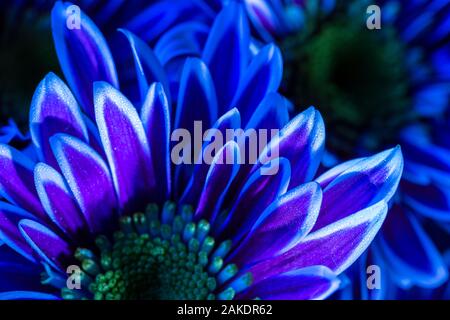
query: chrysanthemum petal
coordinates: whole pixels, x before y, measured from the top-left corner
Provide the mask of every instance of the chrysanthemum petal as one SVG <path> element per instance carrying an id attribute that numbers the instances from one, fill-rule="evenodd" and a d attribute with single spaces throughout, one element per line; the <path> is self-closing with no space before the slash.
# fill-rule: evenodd
<path id="1" fill-rule="evenodd" d="M 0 295 L 0 300 L 59 300 L 61 299 L 53 294 L 46 293 L 44 292 L 24 291 L 8 291 L 6 292 L 1 292 Z"/>
<path id="2" fill-rule="evenodd" d="M 215 85 L 220 113 L 226 112 L 229 108 L 244 70 L 247 65 L 249 57 L 249 27 L 246 15 L 241 4 L 235 2 L 231 2 L 219 13 L 212 27 L 203 52 L 202 58 L 208 66 Z M 224 57 L 226 57 L 226 63 L 224 63 Z"/>
<path id="3" fill-rule="evenodd" d="M 150 153 L 153 155 L 152 160 L 157 186 L 156 192 L 163 197 L 158 198 L 166 199 L 171 191 L 170 153 L 170 143 L 171 125 L 170 108 L 168 100 L 163 87 L 160 83 L 153 83 L 149 89 L 141 111 L 141 118 L 146 133 L 150 148 Z"/>
<path id="4" fill-rule="evenodd" d="M 30 110 L 30 131 L 33 142 L 40 154 L 40 158 L 57 169 L 57 164 L 50 147 L 49 138 L 57 133 L 66 133 L 88 142 L 89 140 L 88 132 L 83 120 L 82 114 L 74 97 L 69 89 L 59 77 L 50 72 L 40 83 L 37 88 L 33 97 Z"/>
<path id="5" fill-rule="evenodd" d="M 402 174 L 403 166 L 403 160 L 400 148 L 397 147 L 361 160 L 341 174 L 324 189 L 321 213 L 313 230 L 317 230 L 329 224 L 339 220 L 349 215 L 359 211 L 381 200 L 388 201 L 395 193 Z"/>
<path id="6" fill-rule="evenodd" d="M 0 244 L 0 273 L 2 276 L 0 283 L 0 293 L 3 292 L 13 290 L 37 290 L 42 289 L 42 285 L 40 281 L 40 273 L 42 272 L 41 265 L 36 263 L 32 263 L 13 250 L 6 244 Z"/>
<path id="7" fill-rule="evenodd" d="M 242 188 L 223 225 L 219 227 L 219 232 L 221 236 L 237 242 L 250 231 L 250 229 L 267 207 L 277 198 L 287 190 L 291 174 L 289 161 L 283 158 L 277 158 L 268 163 L 252 174 Z"/>
<path id="8" fill-rule="evenodd" d="M 273 157 L 274 153 L 289 160 L 291 164 L 291 180 L 289 188 L 293 188 L 312 179 L 314 177 L 323 155 L 325 142 L 325 132 L 324 123 L 320 113 L 313 108 L 310 108 L 293 118 L 287 125 L 283 127 L 279 134 L 272 139 L 266 148 L 261 154 L 257 168 L 262 164 L 266 162 L 268 157 Z"/>
<path id="9" fill-rule="evenodd" d="M 385 218 L 387 211 L 387 205 L 385 201 L 381 201 L 376 204 L 338 221 L 310 234 L 299 243 L 291 249 L 280 255 L 259 263 L 253 266 L 248 270 L 252 272 L 256 282 L 274 275 L 314 265 L 322 265 L 329 268 L 337 274 L 341 273 L 359 257 L 369 245 L 380 228 Z"/>
<path id="10" fill-rule="evenodd" d="M 188 22 L 180 24 L 172 28 L 162 35 L 158 41 L 154 49 L 155 54 L 161 62 L 161 64 L 165 66 L 172 60 L 177 58 L 190 56 L 193 57 L 200 57 L 208 34 L 209 34 L 210 30 L 209 26 L 197 21 L 188 21 Z"/>
<path id="11" fill-rule="evenodd" d="M 261 102 L 254 111 L 249 120 L 246 126 L 246 129 L 251 129 L 260 130 L 264 129 L 268 130 L 269 135 L 271 129 L 281 129 L 287 124 L 289 120 L 288 107 L 286 101 L 286 99 L 277 93 L 271 92 L 265 96 Z"/>
<path id="12" fill-rule="evenodd" d="M 326 298 L 339 288 L 340 281 L 332 271 L 323 266 L 312 266 L 301 269 L 274 276 L 252 285 L 249 289 L 238 295 L 237 299 L 252 299 L 256 297 L 266 300 L 321 300 Z"/>
<path id="13" fill-rule="evenodd" d="M 442 284 L 447 278 L 448 274 L 446 266 L 438 250 L 427 235 L 416 218 L 409 213 L 402 207 L 395 205 L 390 211 L 386 220 L 383 225 L 379 240 L 381 252 L 389 265 L 400 278 L 406 278 L 410 279 L 417 285 L 427 287 L 436 287 Z M 401 231 L 398 229 L 401 225 Z"/>
<path id="14" fill-rule="evenodd" d="M 18 224 L 21 219 L 28 218 L 32 218 L 32 215 L 22 209 L 17 207 L 0 201 L 0 241 L 4 243 L 31 262 L 36 262 L 35 256 L 33 251 L 22 236 L 18 228 Z"/>
<path id="15" fill-rule="evenodd" d="M 115 188 L 117 193 L 120 207 L 126 213 L 130 213 L 136 210 L 141 210 L 152 198 L 152 191 L 155 186 L 155 180 L 150 151 L 144 128 L 136 110 L 126 97 L 110 85 L 104 82 L 98 82 L 94 85 L 96 121 L 99 129 L 101 139 L 108 161 L 111 171 Z"/>
<path id="16" fill-rule="evenodd" d="M 51 167 L 43 163 L 38 163 L 35 168 L 34 173 L 36 188 L 42 204 L 47 213 L 54 223 L 73 239 L 84 239 L 88 234 L 88 228 L 84 218 L 69 188 L 60 173 Z"/>
<path id="17" fill-rule="evenodd" d="M 113 222 L 116 216 L 117 204 L 116 195 L 114 191 L 112 180 L 109 170 L 103 159 L 91 148 L 79 139 L 63 134 L 58 134 L 51 138 L 51 146 L 63 174 L 72 192 L 74 197 L 82 212 L 92 232 L 96 233 L 104 231 L 114 226 Z"/>
<path id="18" fill-rule="evenodd" d="M 450 222 L 450 195 L 446 187 L 440 186 L 431 182 L 424 184 L 418 184 L 410 182 L 406 179 L 403 179 L 401 183 L 401 188 L 404 201 L 407 204 L 417 212 L 424 215 L 424 216 L 444 222 Z"/>
<path id="19" fill-rule="evenodd" d="M 63 270 L 64 266 L 70 261 L 70 257 L 73 253 L 73 248 L 71 248 L 69 244 L 53 231 L 41 224 L 32 220 L 24 219 L 19 222 L 19 228 L 23 236 L 27 242 L 40 257 L 50 265 L 58 270 Z"/>
<path id="20" fill-rule="evenodd" d="M 33 177 L 34 162 L 32 161 L 21 152 L 7 145 L 0 145 L 0 196 L 6 199 L 10 202 L 16 204 L 26 210 L 40 218 L 45 220 L 47 217 L 36 192 L 34 184 L 34 175 Z"/>
<path id="21" fill-rule="evenodd" d="M 118 88 L 118 81 L 114 62 L 106 41 L 97 26 L 82 12 L 81 13 L 79 28 L 74 19 L 73 13 L 70 9 L 71 3 L 56 2 L 52 12 L 52 29 L 55 46 L 63 73 L 75 95 L 86 113 L 94 120 L 94 115 L 93 92 L 92 90 L 94 81 L 105 81 Z"/>
<path id="22" fill-rule="evenodd" d="M 319 214 L 322 198 L 322 192 L 317 182 L 311 182 L 290 190 L 272 203 L 261 215 L 246 237 L 235 251 L 231 255 L 229 260 L 239 266 L 249 265 L 273 256 L 287 250 L 294 245 L 310 232 L 314 225 Z"/>
<path id="23" fill-rule="evenodd" d="M 127 43 L 126 45 L 129 46 L 129 54 L 124 55 L 119 58 L 116 57 L 116 65 L 119 67 L 123 66 L 125 71 L 120 74 L 121 90 L 134 104 L 139 110 L 146 97 L 149 87 L 154 82 L 158 82 L 162 84 L 166 92 L 169 92 L 169 86 L 166 74 L 161 64 L 153 52 L 148 45 L 129 31 L 124 29 L 118 29 L 125 36 Z M 133 72 L 129 72 L 128 70 L 133 70 Z"/>
<path id="24" fill-rule="evenodd" d="M 277 91 L 281 81 L 282 75 L 282 57 L 279 48 L 272 44 L 269 44 L 262 48 L 247 68 L 239 84 L 236 95 L 233 99 L 231 106 L 236 107 L 240 110 L 242 117 L 242 121 L 245 126 L 256 108 L 260 103 L 267 93 Z"/>
<path id="25" fill-rule="evenodd" d="M 193 132 L 194 121 L 202 121 L 203 128 L 210 128 L 216 120 L 218 115 L 216 94 L 210 73 L 207 66 L 200 59 L 194 58 L 188 58 L 184 66 L 180 84 L 177 110 L 175 120 L 175 128 L 187 129 L 189 132 Z"/>
<path id="26" fill-rule="evenodd" d="M 200 219 L 205 219 L 209 221 L 214 221 L 219 209 L 220 209 L 226 195 L 228 189 L 232 181 L 236 175 L 239 169 L 240 158 L 239 147 L 234 141 L 230 141 L 221 149 L 215 157 L 212 162 L 205 181 L 203 190 L 200 197 L 195 215 Z"/>
<path id="27" fill-rule="evenodd" d="M 217 120 L 202 146 L 202 153 L 199 157 L 194 167 L 192 175 L 182 195 L 180 202 L 190 204 L 195 206 L 197 203 L 209 170 L 209 165 L 203 161 L 203 155 L 207 147 L 212 145 L 215 141 L 214 138 L 215 134 L 221 134 L 223 139 L 225 139 L 227 129 L 235 130 L 240 128 L 241 122 L 239 111 L 235 108 L 233 108 L 223 115 Z"/>

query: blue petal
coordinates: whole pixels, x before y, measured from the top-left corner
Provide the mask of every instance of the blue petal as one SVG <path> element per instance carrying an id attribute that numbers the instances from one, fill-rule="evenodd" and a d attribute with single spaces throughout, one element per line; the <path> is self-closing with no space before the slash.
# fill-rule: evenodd
<path id="1" fill-rule="evenodd" d="M 289 161 L 283 158 L 278 158 L 273 160 L 251 175 L 241 190 L 225 221 L 222 225 L 217 225 L 217 229 L 216 233 L 221 235 L 222 238 L 230 239 L 237 242 L 247 233 L 264 211 L 272 202 L 286 191 L 289 184 L 291 171 Z M 265 170 L 272 170 L 266 172 Z"/>
<path id="2" fill-rule="evenodd" d="M 322 265 L 329 268 L 338 275 L 349 267 L 367 248 L 370 244 L 379 230 L 386 216 L 387 210 L 387 203 L 381 200 L 380 202 L 370 207 L 364 209 L 354 214 L 329 225 L 310 234 L 291 249 L 282 254 L 261 262 L 253 266 L 249 269 L 257 282 L 277 274 L 315 265 Z"/>
<path id="3" fill-rule="evenodd" d="M 49 138 L 57 133 L 66 133 L 79 138 L 87 142 L 89 141 L 88 132 L 83 120 L 82 114 L 75 99 L 69 89 L 62 80 L 52 73 L 49 73 L 40 83 L 34 94 L 30 109 L 30 129 L 32 140 L 40 154 L 40 158 L 57 169 L 56 161 L 52 153 L 49 142 Z"/>
<path id="4" fill-rule="evenodd" d="M 73 248 L 57 234 L 40 223 L 28 219 L 24 219 L 19 222 L 19 228 L 21 233 L 27 242 L 40 257 L 47 263 L 57 270 L 64 270 L 64 267 L 70 264 L 71 260 L 70 258 L 73 253 Z"/>
<path id="5" fill-rule="evenodd" d="M 35 256 L 33 251 L 27 243 L 20 233 L 18 226 L 19 221 L 24 218 L 32 218 L 32 215 L 22 209 L 6 203 L 0 201 L 0 241 L 7 245 L 12 249 L 24 257 L 28 260 L 32 262 L 36 262 Z"/>
<path id="6" fill-rule="evenodd" d="M 210 222 L 214 221 L 222 205 L 228 190 L 239 169 L 240 158 L 239 147 L 234 141 L 230 141 L 222 148 L 214 158 L 207 175 L 204 185 L 197 207 L 195 214 L 195 217 L 199 219 L 205 219 Z"/>
<path id="7" fill-rule="evenodd" d="M 180 202 L 196 206 L 201 192 L 203 188 L 209 168 L 209 165 L 203 161 L 203 155 L 206 149 L 207 148 L 215 143 L 214 133 L 219 131 L 223 138 L 226 136 L 226 131 L 229 129 L 235 130 L 240 128 L 240 115 L 237 109 L 233 108 L 217 120 L 212 129 L 211 134 L 207 135 L 204 141 L 201 154 L 196 162 L 190 179 L 181 197 Z"/>
<path id="8" fill-rule="evenodd" d="M 266 300 L 322 300 L 328 297 L 339 288 L 340 281 L 334 273 L 329 269 L 323 266 L 312 266 L 274 276 L 254 284 L 246 291 L 238 295 L 236 299 L 241 299 L 245 300 L 252 299 L 256 297 Z"/>
<path id="9" fill-rule="evenodd" d="M 403 159 L 400 148 L 397 147 L 364 159 L 358 162 L 341 174 L 324 188 L 323 200 L 321 214 L 314 228 L 316 230 L 356 212 L 382 200 L 389 201 L 396 191 L 403 171 Z"/>
<path id="10" fill-rule="evenodd" d="M 33 176 L 34 162 L 32 161 L 21 152 L 7 145 L 0 145 L 0 196 L 32 213 L 38 217 L 44 220 L 48 218 L 40 202 L 35 189 Z"/>
<path id="11" fill-rule="evenodd" d="M 1 292 L 0 295 L 0 300 L 60 300 L 60 298 L 52 294 L 40 292 L 28 291 L 9 291 L 7 292 Z"/>
<path id="12" fill-rule="evenodd" d="M 291 164 L 292 173 L 291 174 L 291 180 L 289 188 L 293 188 L 306 182 L 311 180 L 314 176 L 320 164 L 324 150 L 325 140 L 325 129 L 323 120 L 319 112 L 312 108 L 309 109 L 299 114 L 286 125 L 282 129 L 279 134 L 274 137 L 262 152 L 257 164 L 253 170 L 263 164 L 270 158 L 276 156 L 276 154 L 289 160 Z"/>
<path id="13" fill-rule="evenodd" d="M 236 107 L 241 111 L 243 124 L 246 125 L 250 118 L 253 112 L 260 103 L 267 93 L 277 91 L 282 78 L 282 71 L 283 65 L 281 53 L 278 47 L 274 46 L 272 43 L 262 48 L 258 54 L 253 60 L 246 70 L 244 75 L 241 79 L 235 96 L 230 106 Z"/>
<path id="14" fill-rule="evenodd" d="M 86 144 L 80 140 L 70 136 L 62 134 L 58 134 L 51 138 L 50 142 L 55 156 L 57 160 L 62 173 L 66 180 L 75 199 L 83 214 L 85 219 L 93 233 L 98 233 L 112 228 L 116 217 L 117 205 L 116 195 L 114 191 L 111 175 L 107 166 L 103 159 L 91 148 Z"/>
<path id="15" fill-rule="evenodd" d="M 447 279 L 448 273 L 445 265 L 439 252 L 425 232 L 416 218 L 411 213 L 396 204 L 391 210 L 382 229 L 380 236 L 380 251 L 399 282 L 407 281 L 411 284 L 432 288 L 439 286 Z"/>
<path id="16" fill-rule="evenodd" d="M 157 184 L 158 199 L 167 199 L 171 192 L 170 151 L 170 141 L 171 127 L 170 106 L 163 87 L 160 83 L 155 83 L 150 86 L 141 111 L 141 118 L 146 133 L 150 148 L 150 153 L 155 156 L 152 157 L 154 171 Z"/>
<path id="17" fill-rule="evenodd" d="M 267 208 L 264 211 L 252 227 L 247 236 L 227 259 L 239 266 L 250 265 L 288 250 L 297 243 L 309 233 L 313 227 L 318 217 L 322 200 L 322 192 L 317 182 L 311 182 L 298 187 L 289 191 L 277 199 Z"/>
<path id="18" fill-rule="evenodd" d="M 129 54 L 127 54 L 123 57 L 116 58 L 116 63 L 119 67 L 123 66 L 124 72 L 120 74 L 122 92 L 128 96 L 135 106 L 139 109 L 144 101 L 150 85 L 154 82 L 160 82 L 163 86 L 166 92 L 169 92 L 169 84 L 163 67 L 147 44 L 130 32 L 124 29 L 118 29 L 126 37 L 127 43 L 125 45 L 130 47 Z M 129 65 L 134 65 L 134 72 L 127 72 L 133 70 Z"/>
<path id="19" fill-rule="evenodd" d="M 92 90 L 94 81 L 105 81 L 118 88 L 118 80 L 112 56 L 105 39 L 95 24 L 81 11 L 80 29 L 75 28 L 69 29 L 68 24 L 73 18 L 73 14 L 68 8 L 73 4 L 69 3 L 56 2 L 52 12 L 52 29 L 55 46 L 62 70 L 72 90 L 86 113 L 94 120 L 93 92 Z"/>
<path id="20" fill-rule="evenodd" d="M 36 165 L 34 172 L 36 188 L 44 208 L 51 219 L 58 226 L 73 239 L 84 240 L 89 233 L 86 222 L 66 182 L 59 172 L 44 163 L 40 163 Z"/>
<path id="21" fill-rule="evenodd" d="M 249 26 L 242 5 L 235 2 L 230 2 L 218 15 L 212 27 L 203 52 L 202 58 L 208 66 L 215 85 L 220 113 L 221 114 L 230 109 L 230 104 L 236 92 L 240 80 L 247 65 L 249 57 Z"/>
<path id="22" fill-rule="evenodd" d="M 155 179 L 149 145 L 143 125 L 136 110 L 126 97 L 110 85 L 104 82 L 97 82 L 94 89 L 96 121 L 99 129 L 101 140 L 107 157 L 120 207 L 126 213 L 131 213 L 142 209 L 152 198 L 155 185 Z"/>

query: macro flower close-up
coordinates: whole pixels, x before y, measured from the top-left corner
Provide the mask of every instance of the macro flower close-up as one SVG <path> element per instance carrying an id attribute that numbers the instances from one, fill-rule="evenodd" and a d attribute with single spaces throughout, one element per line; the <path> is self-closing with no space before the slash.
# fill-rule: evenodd
<path id="1" fill-rule="evenodd" d="M 0 299 L 222 299 L 323 299 L 335 292 L 340 284 L 339 276 L 367 249 L 381 227 L 402 175 L 404 160 L 399 146 L 378 153 L 339 164 L 322 173 L 318 172 L 325 150 L 325 128 L 321 113 L 312 107 L 291 118 L 289 114 L 290 103 L 278 91 L 284 73 L 281 52 L 274 43 L 253 49 L 248 21 L 242 5 L 233 2 L 223 8 L 214 20 L 200 57 L 179 58 L 169 71 L 150 45 L 125 28 L 118 31 L 125 44 L 117 56 L 95 23 L 80 10 L 80 28 L 66 29 L 72 3 L 56 2 L 51 13 L 53 39 L 60 66 L 67 83 L 50 71 L 37 86 L 32 99 L 29 114 L 30 147 L 24 151 L 7 143 L 0 145 L 0 272 Z M 253 139 L 249 132 L 276 132 L 265 141 L 259 141 L 254 163 L 245 161 L 252 153 Z M 245 133 L 223 141 L 218 138 L 239 130 Z M 207 131 L 198 138 L 198 123 Z M 181 136 L 195 138 L 184 143 Z M 179 68 L 182 72 L 177 76 L 172 73 Z"/>

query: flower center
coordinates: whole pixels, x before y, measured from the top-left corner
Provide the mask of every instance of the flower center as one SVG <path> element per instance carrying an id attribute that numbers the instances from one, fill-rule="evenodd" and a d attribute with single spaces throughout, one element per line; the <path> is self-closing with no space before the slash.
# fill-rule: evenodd
<path id="1" fill-rule="evenodd" d="M 75 258 L 80 262 L 81 270 L 80 274 L 82 286 L 82 290 L 64 288 L 60 291 L 64 299 L 125 299 L 192 300 L 215 299 L 232 299 L 236 292 L 251 285 L 251 273 L 234 279 L 239 269 L 233 264 L 225 265 L 224 260 L 231 248 L 231 241 L 225 241 L 217 245 L 213 237 L 209 236 L 210 224 L 203 219 L 196 223 L 193 220 L 193 212 L 191 206 L 184 206 L 179 214 L 176 214 L 176 207 L 174 203 L 166 202 L 160 215 L 157 205 L 149 205 L 145 213 L 136 213 L 131 216 L 125 216 L 120 219 L 121 230 L 115 233 L 111 241 L 105 236 L 99 236 L 96 240 L 97 251 L 79 248 L 75 251 Z"/>
<path id="2" fill-rule="evenodd" d="M 357 153 L 365 153 L 377 150 L 382 146 L 391 143 L 401 127 L 413 117 L 408 108 L 408 83 L 404 61 L 404 51 L 394 32 L 387 26 L 380 30 L 368 30 L 364 25 L 352 22 L 350 16 L 342 20 L 336 19 L 322 26 L 312 33 L 302 32 L 285 40 L 284 45 L 287 63 L 285 84 L 288 96 L 293 99 L 297 106 L 302 110 L 310 105 L 315 105 L 321 110 L 327 125 L 327 130 L 331 132 L 328 142 L 328 148 L 333 152 L 344 157 L 353 156 Z"/>
<path id="3" fill-rule="evenodd" d="M 37 84 L 49 70 L 55 71 L 59 70 L 57 57 L 54 51 L 49 16 L 23 5 L 13 3 L 0 6 L 0 21 L 0 70 L 0 125 L 5 123 L 11 117 L 15 119 L 21 129 L 25 129 L 28 119 L 28 109 L 32 96 Z"/>

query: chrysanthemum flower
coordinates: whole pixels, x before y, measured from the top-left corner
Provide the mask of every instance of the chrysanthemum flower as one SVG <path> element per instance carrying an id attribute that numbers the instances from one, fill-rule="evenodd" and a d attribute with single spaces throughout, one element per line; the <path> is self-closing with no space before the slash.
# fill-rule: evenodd
<path id="1" fill-rule="evenodd" d="M 311 108 L 289 121 L 285 100 L 276 92 L 281 79 L 282 64 L 278 47 L 268 44 L 254 57 L 249 57 L 249 37 L 233 36 L 249 33 L 245 16 L 239 6 L 231 5 L 218 16 L 215 25 L 221 25 L 209 35 L 202 59 L 193 58 L 185 60 L 176 100 L 164 83 L 165 71 L 148 46 L 125 30 L 135 68 L 127 70 L 140 86 L 138 91 L 145 94 L 142 104 L 134 104 L 119 90 L 114 61 L 102 35 L 90 19 L 83 15 L 81 30 L 65 30 L 64 4 L 57 4 L 53 11 L 53 26 L 58 55 L 71 88 L 53 73 L 48 74 L 35 90 L 30 113 L 30 131 L 39 162 L 33 162 L 24 154 L 8 145 L 0 145 L 0 194 L 8 201 L 0 202 L 0 293 L 0 298 L 69 299 L 180 299 L 233 298 L 294 299 L 323 298 L 335 290 L 339 282 L 336 277 L 355 261 L 371 242 L 386 216 L 387 203 L 395 192 L 402 172 L 403 160 L 398 147 L 367 158 L 359 159 L 336 167 L 314 180 L 322 156 L 325 137 L 324 125 L 319 112 Z M 245 128 L 282 130 L 269 143 L 254 166 L 220 161 L 230 154 L 239 158 L 242 140 L 230 140 L 216 153 L 212 164 L 173 165 L 170 160 L 170 135 L 173 129 L 190 128 L 196 119 L 217 130 Z M 273 163 L 263 159 L 275 149 L 279 150 L 278 171 L 271 175 L 263 175 L 261 169 Z M 90 84 L 86 75 L 95 75 L 99 81 Z M 201 150 L 205 150 L 212 143 L 206 141 Z M 173 112 L 170 101 L 176 101 Z"/>
<path id="2" fill-rule="evenodd" d="M 450 217 L 450 195 L 448 191 L 450 167 L 450 149 L 448 144 L 450 80 L 449 28 L 450 6 L 447 1 L 410 1 L 394 0 L 372 1 L 271 1 L 245 0 L 247 11 L 256 31 L 255 35 L 264 42 L 276 41 L 280 44 L 285 60 L 285 79 L 282 92 L 301 110 L 311 104 L 318 106 L 328 126 L 327 150 L 330 155 L 325 163 L 374 152 L 396 144 L 402 145 L 405 157 L 405 170 L 398 197 L 377 242 L 377 256 L 384 260 L 390 278 L 405 289 L 415 285 L 429 288 L 440 286 L 447 278 L 448 271 L 439 251 L 433 243 L 442 239 L 433 239 L 434 234 L 425 232 L 423 224 L 433 220 L 439 227 L 448 226 Z M 369 5 L 378 5 L 381 10 L 381 29 L 368 30 L 365 22 L 374 12 L 365 13 Z M 447 237 L 439 246 L 447 250 L 450 244 Z"/>

